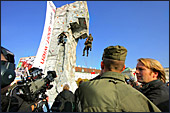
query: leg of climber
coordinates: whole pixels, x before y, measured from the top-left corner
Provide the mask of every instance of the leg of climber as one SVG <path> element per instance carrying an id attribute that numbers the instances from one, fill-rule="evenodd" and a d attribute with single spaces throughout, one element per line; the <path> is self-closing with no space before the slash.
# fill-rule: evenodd
<path id="1" fill-rule="evenodd" d="M 88 56 L 89 46 L 87 46 L 87 58 Z"/>
<path id="2" fill-rule="evenodd" d="M 92 48 L 91 44 L 89 44 L 90 52 L 92 49 Z"/>
<path id="3" fill-rule="evenodd" d="M 83 50 L 83 55 L 81 56 L 85 56 L 86 45 Z"/>

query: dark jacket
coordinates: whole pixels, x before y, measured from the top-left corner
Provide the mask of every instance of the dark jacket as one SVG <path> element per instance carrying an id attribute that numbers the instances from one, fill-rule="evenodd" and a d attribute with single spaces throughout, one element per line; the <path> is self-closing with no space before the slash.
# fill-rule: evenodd
<path id="1" fill-rule="evenodd" d="M 160 110 L 147 98 L 140 92 L 125 83 L 125 79 L 124 76 L 119 73 L 113 72 L 106 72 L 102 74 L 102 76 L 98 79 L 81 83 L 79 87 L 76 91 L 75 93 L 76 101 L 76 111 L 81 112 L 160 112 Z"/>
<path id="2" fill-rule="evenodd" d="M 62 112 L 60 111 L 65 112 L 63 111 L 68 112 L 72 112 L 73 110 L 75 100 L 74 95 L 71 91 L 67 90 L 63 90 L 65 91 L 60 92 L 55 99 L 55 100 L 51 108 L 52 111 L 57 111 L 60 112 L 58 111 Z"/>
<path id="3" fill-rule="evenodd" d="M 12 96 L 10 97 L 11 96 L 2 95 L 1 93 L 1 104 L 2 110 L 1 108 L 2 112 L 32 112 L 31 105 L 33 104 L 28 103 L 18 96 L 16 94 L 16 90 L 14 90 Z"/>
<path id="4" fill-rule="evenodd" d="M 142 86 L 141 91 L 145 96 L 149 99 L 163 112 L 169 112 L 169 88 L 160 80 L 156 80 L 152 81 Z"/>
<path id="5" fill-rule="evenodd" d="M 6 95 L 2 95 L 1 93 L 1 110 L 2 112 L 6 112 L 9 104 L 9 99 Z"/>

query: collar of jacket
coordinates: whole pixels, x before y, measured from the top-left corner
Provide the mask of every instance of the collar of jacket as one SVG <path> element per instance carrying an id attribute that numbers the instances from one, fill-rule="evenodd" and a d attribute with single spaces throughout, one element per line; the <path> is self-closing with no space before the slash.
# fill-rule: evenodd
<path id="1" fill-rule="evenodd" d="M 144 90 L 152 88 L 156 88 L 162 86 L 164 84 L 161 80 L 157 79 L 158 80 L 154 80 L 148 83 L 147 83 L 142 86 L 142 90 Z"/>
<path id="2" fill-rule="evenodd" d="M 101 77 L 100 76 L 101 80 L 103 78 L 107 78 L 110 79 L 108 78 L 120 81 L 125 82 L 125 78 L 122 74 L 115 72 L 109 71 L 104 73 L 103 73 Z"/>

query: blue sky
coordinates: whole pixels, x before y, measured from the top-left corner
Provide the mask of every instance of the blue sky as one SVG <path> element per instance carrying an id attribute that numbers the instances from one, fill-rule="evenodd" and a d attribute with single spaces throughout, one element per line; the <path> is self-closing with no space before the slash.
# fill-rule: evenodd
<path id="1" fill-rule="evenodd" d="M 76 65 L 79 65 L 87 67 L 94 67 L 100 70 L 100 64 L 104 48 L 113 45 L 120 45 L 126 47 L 128 51 L 126 61 L 126 67 L 135 68 L 137 63 L 137 59 L 142 57 L 145 58 L 152 58 L 158 60 L 165 67 L 169 67 L 169 1 L 87 1 L 88 8 L 89 12 L 90 20 L 89 30 L 93 37 L 92 51 L 89 53 L 89 57 L 84 57 L 82 56 L 84 45 L 85 40 L 79 40 L 76 52 L 77 52 L 76 59 L 77 57 Z M 46 1 L 1 1 L 1 45 L 11 51 L 15 54 L 15 63 L 18 64 L 19 59 L 22 57 L 35 56 L 37 52 L 41 39 L 44 27 L 45 22 L 46 10 Z M 67 4 L 75 2 L 73 1 L 53 1 L 56 7 L 60 7 Z"/>

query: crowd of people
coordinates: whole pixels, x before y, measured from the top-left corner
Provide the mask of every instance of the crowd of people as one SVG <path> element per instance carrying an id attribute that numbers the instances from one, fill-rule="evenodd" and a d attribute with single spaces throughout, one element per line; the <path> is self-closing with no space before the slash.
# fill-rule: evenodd
<path id="1" fill-rule="evenodd" d="M 159 61 L 149 58 L 141 58 L 137 60 L 138 62 L 136 66 L 136 71 L 135 71 L 137 78 L 138 82 L 142 84 L 141 87 L 136 88 L 126 82 L 125 76 L 120 73 L 125 69 L 125 64 L 127 53 L 127 49 L 122 46 L 117 45 L 115 46 L 110 46 L 104 49 L 101 64 L 101 73 L 93 79 L 86 81 L 79 81 L 78 87 L 74 93 L 69 90 L 70 85 L 64 84 L 63 91 L 59 93 L 55 99 L 51 109 L 52 112 L 169 112 L 169 88 L 165 82 L 166 80 L 164 68 L 162 66 Z M 9 84 L 13 81 L 15 77 L 15 73 L 13 73 L 14 69 L 14 55 L 8 50 L 2 47 L 1 48 L 1 107 L 3 112 L 10 111 L 22 111 L 29 112 L 28 111 L 33 111 L 36 106 L 36 103 L 28 103 L 15 95 L 6 95 L 7 89 L 9 88 Z M 12 64 L 10 66 L 6 64 Z M 4 71 L 2 72 L 2 66 Z"/>

